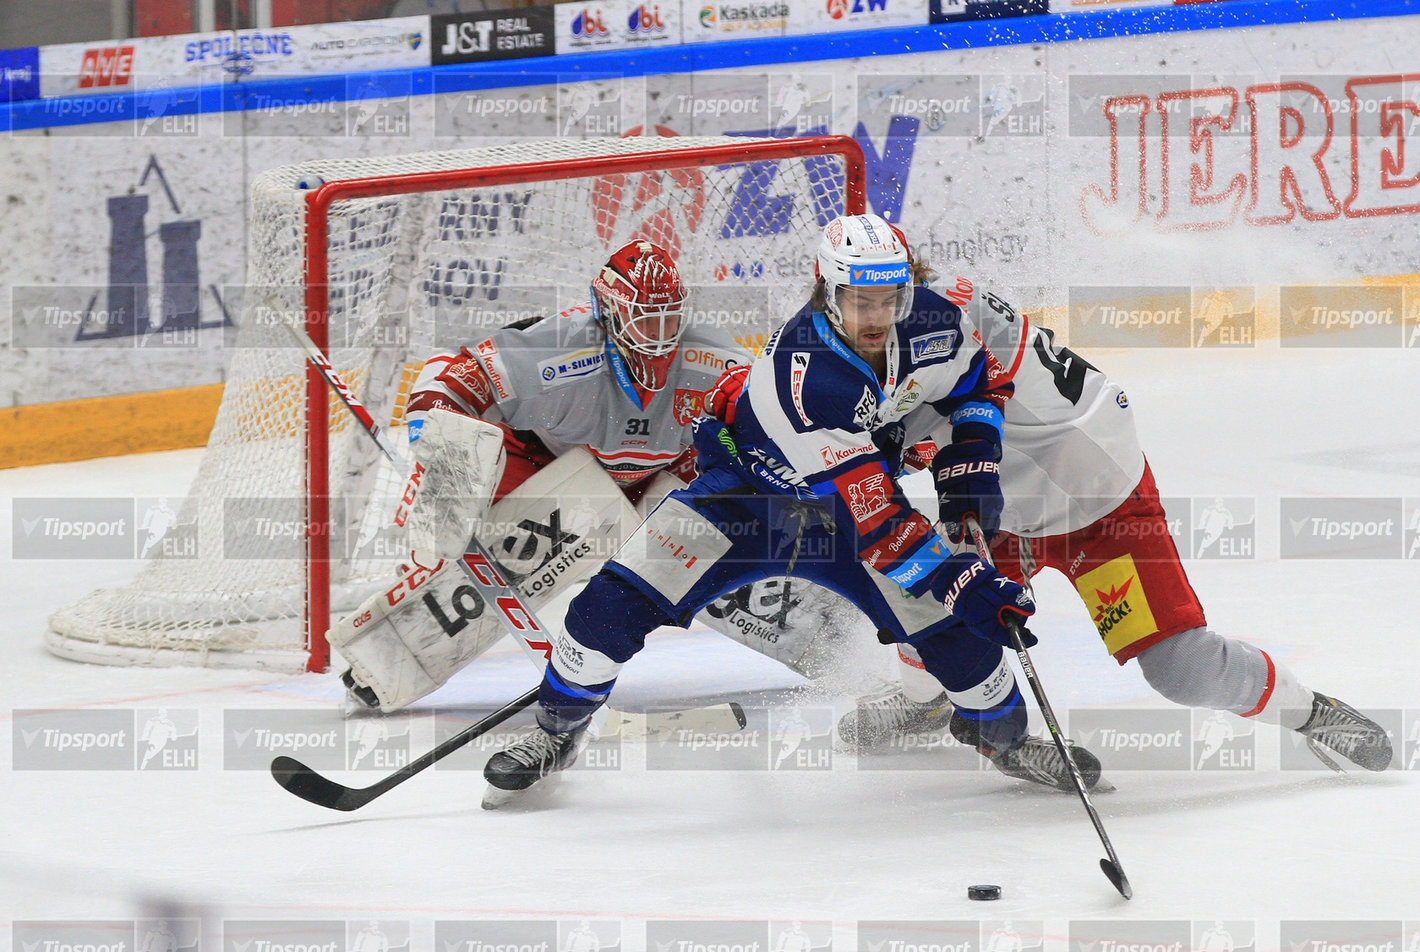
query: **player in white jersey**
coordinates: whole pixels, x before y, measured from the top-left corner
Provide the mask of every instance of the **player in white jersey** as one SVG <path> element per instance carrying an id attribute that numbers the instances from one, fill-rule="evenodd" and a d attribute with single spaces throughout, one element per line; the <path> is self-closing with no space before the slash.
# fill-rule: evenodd
<path id="1" fill-rule="evenodd" d="M 564 631 L 557 633 L 539 694 L 538 727 L 488 761 L 484 772 L 491 788 L 484 806 L 493 806 L 575 761 L 590 717 L 608 697 L 624 664 L 643 646 L 646 634 L 660 625 L 681 626 L 716 597 L 756 580 L 794 575 L 834 590 L 856 604 L 897 640 L 913 643 L 926 667 L 949 693 L 959 716 L 972 719 L 979 732 L 978 749 L 1006 774 L 1068 789 L 1072 783 L 1055 745 L 1027 734 L 1024 704 L 1002 650 L 1011 629 L 1035 611 L 1028 593 L 974 555 L 952 555 L 926 518 L 911 507 L 898 485 L 905 436 L 920 415 L 948 428 L 952 440 L 942 451 L 975 486 L 956 514 L 976 513 L 1001 491 L 995 486 L 1002 405 L 1010 391 L 970 319 L 957 304 L 913 283 L 906 245 L 875 215 L 836 218 L 826 226 L 818 251 L 819 286 L 812 301 L 774 333 L 754 365 L 733 422 L 697 420 L 695 438 L 701 473 L 688 488 L 672 492 L 569 606 Z M 1098 759 L 1080 749 L 1076 756 L 1090 785 L 1099 779 Z"/>
<path id="2" fill-rule="evenodd" d="M 1054 342 L 1053 334 L 962 277 L 945 295 L 968 310 L 1014 391 L 1003 412 L 999 522 L 989 508 L 982 518 L 999 571 L 1021 582 L 1048 566 L 1068 576 L 1091 614 L 1105 647 L 1120 665 L 1136 658 L 1147 681 L 1164 697 L 1181 705 L 1222 710 L 1290 728 L 1371 770 L 1385 770 L 1393 751 L 1384 729 L 1352 707 L 1303 686 L 1295 674 L 1253 644 L 1214 633 L 1187 578 L 1170 535 L 1151 471 L 1140 446 L 1129 402 L 1121 386 L 1078 355 Z M 864 700 L 842 725 L 846 739 L 868 745 L 901 730 L 938 725 L 948 705 L 935 678 L 930 677 L 910 645 L 899 646 L 905 688 Z M 949 445 L 950 433 L 930 418 L 919 418 L 926 427 L 908 430 L 907 465 L 933 469 L 940 498 L 976 490 L 943 478 L 935 447 Z M 973 724 L 951 717 L 952 732 L 965 743 L 974 737 Z M 960 526 L 948 525 L 949 534 L 960 540 Z M 735 388 L 723 380 L 716 393 Z"/>
<path id="3" fill-rule="evenodd" d="M 408 530 L 412 561 L 400 578 L 333 627 L 329 640 L 349 663 L 347 709 L 397 710 L 433 690 L 502 636 L 502 629 L 454 565 L 475 532 L 515 580 L 534 609 L 597 569 L 639 519 L 632 505 L 643 497 L 651 504 L 693 476 L 694 454 L 689 423 L 699 412 L 704 392 L 727 366 L 750 358 L 724 328 L 694 322 L 684 312 L 686 293 L 670 253 L 648 241 L 633 241 L 613 253 L 592 282 L 590 300 L 558 315 L 505 326 L 453 353 L 439 353 L 426 361 L 409 398 L 406 411 L 416 466 L 394 520 Z M 706 622 L 738 632 L 746 623 L 734 607 Z"/>

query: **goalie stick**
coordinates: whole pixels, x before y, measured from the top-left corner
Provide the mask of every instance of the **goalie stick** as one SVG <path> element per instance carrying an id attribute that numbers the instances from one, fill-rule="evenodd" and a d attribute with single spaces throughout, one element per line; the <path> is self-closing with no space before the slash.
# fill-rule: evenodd
<path id="1" fill-rule="evenodd" d="M 1021 626 L 1014 622 L 1006 622 L 1020 664 L 1057 749 L 1067 766 L 1077 793 L 1082 801 L 1107 854 L 1099 863 L 1101 870 L 1125 900 L 1132 899 L 1133 891 L 1103 825 L 1102 821 L 1088 794 L 1079 768 L 1068 746 L 1022 639 Z M 994 565 L 985 537 L 975 517 L 968 515 L 964 521 L 979 555 L 989 565 Z"/>

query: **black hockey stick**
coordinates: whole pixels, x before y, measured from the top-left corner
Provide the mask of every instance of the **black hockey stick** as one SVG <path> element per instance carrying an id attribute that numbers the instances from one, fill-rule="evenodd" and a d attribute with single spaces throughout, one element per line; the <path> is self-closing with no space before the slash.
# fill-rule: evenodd
<path id="1" fill-rule="evenodd" d="M 352 788 L 329 779 L 291 757 L 279 756 L 272 761 L 271 772 L 277 783 L 293 794 L 309 802 L 330 809 L 348 812 L 362 807 L 535 703 L 540 688 L 534 688 L 525 694 L 447 739 L 425 754 L 372 785 L 361 788 Z"/>
<path id="2" fill-rule="evenodd" d="M 1034 695 L 1048 729 L 1060 754 L 1068 768 L 1075 788 L 1087 811 L 1107 854 L 1107 858 L 1102 858 L 1099 864 L 1102 871 L 1122 896 L 1127 900 L 1132 898 L 1133 892 L 1098 813 L 1089 796 L 1080 770 L 1067 744 L 1023 641 L 1021 625 L 1012 622 L 1006 625 L 1027 681 Z M 967 516 L 965 523 L 980 557 L 988 564 L 993 564 L 989 547 L 975 517 Z"/>

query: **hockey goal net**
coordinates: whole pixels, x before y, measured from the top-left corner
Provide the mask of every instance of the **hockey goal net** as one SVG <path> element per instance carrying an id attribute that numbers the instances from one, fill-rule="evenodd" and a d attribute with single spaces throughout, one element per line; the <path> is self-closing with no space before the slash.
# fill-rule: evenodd
<path id="1" fill-rule="evenodd" d="M 590 280 L 611 249 L 642 236 L 674 250 L 690 292 L 689 319 L 720 321 L 751 349 L 806 300 L 813 277 L 813 253 L 822 225 L 838 213 L 864 210 L 863 154 L 848 137 L 765 139 L 629 135 L 620 139 L 550 140 L 468 150 L 302 163 L 261 173 L 251 185 L 248 268 L 241 322 L 219 413 L 193 485 L 168 533 L 180 544 L 158 546 L 127 585 L 96 591 L 52 616 L 45 644 L 60 656 L 88 662 L 325 670 L 330 616 L 354 607 L 392 573 L 405 552 L 390 523 L 402 479 L 309 367 L 285 323 L 304 327 L 383 428 L 401 445 L 403 399 L 424 358 L 516 319 L 555 313 L 588 299 Z"/>

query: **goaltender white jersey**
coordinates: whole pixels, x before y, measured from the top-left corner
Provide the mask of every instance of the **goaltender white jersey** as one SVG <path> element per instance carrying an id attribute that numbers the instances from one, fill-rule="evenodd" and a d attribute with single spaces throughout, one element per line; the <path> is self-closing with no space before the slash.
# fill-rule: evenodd
<path id="1" fill-rule="evenodd" d="M 427 363 L 414 390 L 453 398 L 462 409 L 516 431 L 532 431 L 555 457 L 581 445 L 590 451 L 610 476 L 623 486 L 636 483 L 682 456 L 693 443 L 688 424 L 702 411 L 704 394 L 728 366 L 749 361 L 751 356 L 723 329 L 689 318 L 663 389 L 652 394 L 636 386 L 616 349 L 612 346 L 589 303 L 525 326 L 504 327 L 464 347 L 461 355 L 437 356 Z M 426 398 L 417 407 L 426 410 L 430 404 Z"/>
<path id="2" fill-rule="evenodd" d="M 964 278 L 945 295 L 965 307 L 1014 386 L 1013 396 L 1004 406 L 1001 482 L 1005 502 L 1001 530 L 1033 538 L 1081 530 L 1117 508 L 1141 481 L 1145 464 L 1129 402 L 1122 387 L 1074 352 L 1055 343 L 1052 331 L 1034 324 L 987 291 L 976 289 Z M 940 428 L 930 438 L 939 445 L 946 442 Z M 923 434 L 908 432 L 909 442 L 921 439 Z"/>

